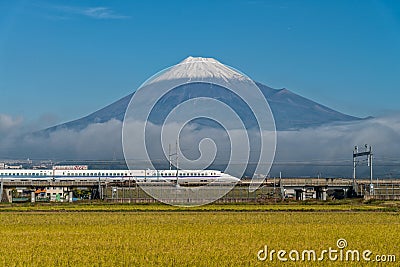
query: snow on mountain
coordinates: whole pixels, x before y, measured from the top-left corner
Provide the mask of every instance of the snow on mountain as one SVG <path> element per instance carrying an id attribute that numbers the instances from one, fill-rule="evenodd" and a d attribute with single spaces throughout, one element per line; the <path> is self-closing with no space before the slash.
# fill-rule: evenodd
<path id="1" fill-rule="evenodd" d="M 227 66 L 212 58 L 194 57 L 190 56 L 184 60 L 176 65 L 167 70 L 153 80 L 152 82 L 158 82 L 162 80 L 183 79 L 188 79 L 188 81 L 194 81 L 192 80 L 200 81 L 207 78 L 217 79 L 221 79 L 226 82 L 228 82 L 234 79 L 241 80 L 247 79 L 241 73 L 228 67 Z"/>

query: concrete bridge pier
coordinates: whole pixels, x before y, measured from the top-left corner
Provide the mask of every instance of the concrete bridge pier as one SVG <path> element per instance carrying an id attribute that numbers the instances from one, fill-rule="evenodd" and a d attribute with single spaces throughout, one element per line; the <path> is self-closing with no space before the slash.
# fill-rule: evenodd
<path id="1" fill-rule="evenodd" d="M 320 196 L 319 200 L 326 201 L 327 199 L 327 188 L 321 188 L 320 195 Z"/>
<path id="2" fill-rule="evenodd" d="M 316 198 L 319 200 L 326 201 L 327 199 L 327 188 L 325 187 L 317 187 L 316 190 Z"/>
<path id="3" fill-rule="evenodd" d="M 31 193 L 31 203 L 35 203 L 36 198 L 35 197 L 35 193 L 33 190 Z"/>
<path id="4" fill-rule="evenodd" d="M 306 200 L 306 192 L 305 188 L 301 188 L 299 189 L 295 189 L 296 195 L 296 200 Z"/>
<path id="5" fill-rule="evenodd" d="M 70 191 L 69 194 L 68 200 L 71 204 L 73 201 L 73 191 Z"/>

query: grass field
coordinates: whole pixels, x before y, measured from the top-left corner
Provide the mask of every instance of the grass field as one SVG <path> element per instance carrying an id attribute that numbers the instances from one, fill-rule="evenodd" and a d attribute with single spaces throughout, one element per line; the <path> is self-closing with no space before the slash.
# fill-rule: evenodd
<path id="1" fill-rule="evenodd" d="M 396 255 L 396 262 L 383 264 L 390 266 L 399 266 L 400 258 L 400 212 L 390 210 L 399 206 L 395 203 L 386 203 L 361 205 L 356 209 L 351 209 L 352 204 L 334 205 L 305 204 L 275 205 L 213 205 L 191 209 L 178 208 L 162 205 L 106 205 L 97 203 L 81 205 L 0 205 L 0 261 L 0 266 L 262 266 L 281 265 L 280 261 L 275 257 L 273 261 L 259 261 L 256 253 L 267 245 L 269 249 L 298 250 L 314 249 L 317 253 L 330 247 L 337 250 L 336 241 L 340 238 L 346 239 L 348 244 L 346 249 L 369 250 L 373 252 L 371 259 L 377 254 L 386 255 Z M 325 260 L 324 262 L 301 261 L 288 263 L 299 266 L 321 265 L 325 266 L 349 264 L 355 266 L 377 264 L 363 261 L 351 263 Z"/>

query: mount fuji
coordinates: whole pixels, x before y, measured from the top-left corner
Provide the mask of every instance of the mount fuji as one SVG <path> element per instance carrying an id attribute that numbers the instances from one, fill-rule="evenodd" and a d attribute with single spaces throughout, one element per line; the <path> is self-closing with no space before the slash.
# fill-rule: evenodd
<path id="1" fill-rule="evenodd" d="M 279 131 L 296 130 L 304 128 L 313 127 L 335 122 L 344 122 L 362 120 L 359 118 L 344 114 L 289 91 L 288 89 L 274 89 L 258 82 L 255 82 L 268 102 L 275 119 L 276 129 Z M 242 75 L 237 75 L 223 64 L 212 58 L 201 58 L 189 57 L 174 67 L 155 78 L 152 82 L 156 82 L 161 80 L 180 79 L 186 79 L 200 80 L 211 76 L 214 79 L 219 79 L 226 82 L 237 79 L 241 79 Z M 79 131 L 94 123 L 104 123 L 113 119 L 115 120 L 122 121 L 131 98 L 136 93 L 134 92 L 85 117 L 46 129 L 39 132 L 48 134 L 56 130 L 65 129 Z M 193 89 L 188 86 L 183 90 L 172 94 L 166 99 L 164 99 L 164 105 L 166 105 L 185 100 L 189 95 L 193 95 Z M 208 96 L 218 99 L 227 97 L 223 92 L 209 91 Z"/>

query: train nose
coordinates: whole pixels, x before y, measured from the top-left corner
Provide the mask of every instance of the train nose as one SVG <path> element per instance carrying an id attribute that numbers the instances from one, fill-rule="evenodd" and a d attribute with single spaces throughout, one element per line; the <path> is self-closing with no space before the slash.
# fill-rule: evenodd
<path id="1" fill-rule="evenodd" d="M 221 175 L 220 180 L 222 182 L 235 183 L 237 183 L 241 180 L 240 179 L 228 174 L 225 174 L 225 173 Z"/>

